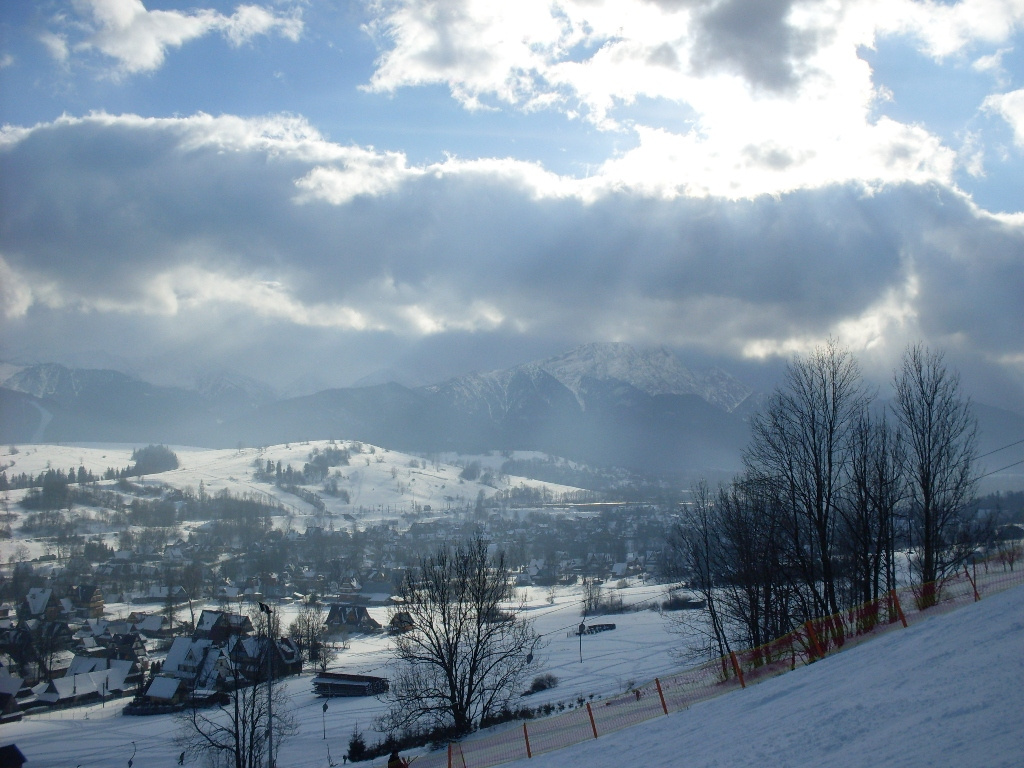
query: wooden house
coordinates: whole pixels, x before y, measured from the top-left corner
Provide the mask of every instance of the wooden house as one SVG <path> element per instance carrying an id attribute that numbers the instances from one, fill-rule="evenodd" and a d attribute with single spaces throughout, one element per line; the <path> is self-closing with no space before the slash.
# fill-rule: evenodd
<path id="1" fill-rule="evenodd" d="M 325 623 L 329 633 L 348 632 L 361 632 L 365 633 L 377 631 L 381 628 L 381 624 L 371 617 L 365 606 L 349 604 L 336 604 L 331 605 Z"/>

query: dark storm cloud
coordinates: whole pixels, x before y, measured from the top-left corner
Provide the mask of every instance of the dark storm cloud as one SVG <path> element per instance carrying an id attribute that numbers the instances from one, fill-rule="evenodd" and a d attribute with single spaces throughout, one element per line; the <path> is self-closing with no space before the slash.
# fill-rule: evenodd
<path id="1" fill-rule="evenodd" d="M 387 189 L 338 204 L 302 196 L 298 182 L 315 167 L 342 162 L 323 157 L 331 148 L 203 139 L 181 122 L 71 122 L 41 128 L 0 148 L 0 256 L 33 297 L 31 307 L 8 306 L 2 339 L 7 353 L 33 351 L 54 358 L 73 350 L 117 347 L 117 353 L 170 368 L 232 367 L 281 386 L 309 372 L 326 385 L 350 382 L 403 359 L 428 378 L 443 367 L 468 370 L 510 364 L 512 355 L 543 354 L 581 342 L 610 339 L 697 347 L 716 354 L 737 355 L 752 341 L 828 336 L 838 324 L 867 314 L 882 297 L 916 280 L 911 313 L 931 340 L 964 345 L 990 361 L 1022 354 L 1023 229 L 977 213 L 963 197 L 938 187 L 898 186 L 868 195 L 852 184 L 733 203 L 715 199 L 654 199 L 620 191 L 587 203 L 572 197 L 543 197 L 501 173 L 459 168 L 403 170 Z M 198 269 L 203 280 L 243 286 L 167 288 L 201 296 L 162 306 L 156 284 L 183 269 Z M 353 306 L 371 319 L 365 328 L 330 320 L 337 305 Z M 412 310 L 439 319 L 437 327 L 421 327 L 409 318 Z M 494 318 L 459 324 L 468 315 Z M 897 354 L 906 340 L 894 337 Z"/>
<path id="2" fill-rule="evenodd" d="M 689 9 L 694 15 L 692 65 L 697 73 L 720 70 L 741 75 L 754 86 L 773 91 L 787 91 L 798 81 L 797 65 L 814 51 L 817 41 L 815 34 L 795 28 L 788 22 L 793 0 L 648 0 L 666 11 Z"/>

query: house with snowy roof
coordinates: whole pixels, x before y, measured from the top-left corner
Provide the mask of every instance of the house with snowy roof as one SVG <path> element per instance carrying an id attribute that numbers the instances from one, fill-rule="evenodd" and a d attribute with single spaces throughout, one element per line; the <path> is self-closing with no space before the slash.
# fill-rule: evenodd
<path id="1" fill-rule="evenodd" d="M 193 637 L 199 639 L 210 639 L 216 644 L 222 644 L 230 637 L 234 635 L 248 636 L 253 633 L 254 629 L 249 616 L 221 611 L 203 610 L 197 622 Z"/>
<path id="2" fill-rule="evenodd" d="M 178 637 L 174 639 L 161 669 L 162 674 L 172 676 L 182 680 L 192 689 L 215 689 L 235 682 L 235 676 L 228 658 L 223 654 L 222 649 L 208 639 L 193 639 L 185 637 Z"/>
<path id="3" fill-rule="evenodd" d="M 325 623 L 329 633 L 346 632 L 373 632 L 381 629 L 381 624 L 371 617 L 365 606 L 339 603 L 331 604 Z"/>
<path id="4" fill-rule="evenodd" d="M 36 700 L 53 706 L 65 706 L 95 700 L 113 695 L 119 696 L 124 694 L 128 687 L 125 682 L 125 671 L 121 666 L 56 678 L 41 686 L 42 690 L 37 692 Z"/>
<path id="5" fill-rule="evenodd" d="M 35 587 L 29 589 L 27 594 L 19 609 L 19 618 L 28 619 L 38 619 L 46 621 L 53 621 L 59 618 L 62 612 L 62 607 L 59 600 L 55 596 L 52 589 Z"/>

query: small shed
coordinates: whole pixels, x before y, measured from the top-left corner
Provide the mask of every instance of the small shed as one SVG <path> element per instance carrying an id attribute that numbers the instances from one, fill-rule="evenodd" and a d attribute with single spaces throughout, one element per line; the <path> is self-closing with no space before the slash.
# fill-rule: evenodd
<path id="1" fill-rule="evenodd" d="M 386 693 L 389 687 L 387 678 L 364 675 L 342 673 L 322 672 L 312 680 L 314 695 L 328 697 L 337 697 L 368 696 Z"/>

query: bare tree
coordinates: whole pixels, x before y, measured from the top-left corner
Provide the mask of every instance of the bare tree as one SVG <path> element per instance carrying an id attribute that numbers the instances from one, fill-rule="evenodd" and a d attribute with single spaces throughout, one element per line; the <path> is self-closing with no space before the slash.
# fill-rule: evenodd
<path id="1" fill-rule="evenodd" d="M 724 658 L 731 652 L 729 635 L 726 630 L 726 619 L 719 604 L 720 586 L 719 579 L 723 564 L 722 529 L 721 522 L 713 496 L 705 482 L 701 481 L 693 490 L 693 503 L 669 533 L 667 553 L 667 573 L 674 579 L 687 581 L 692 589 L 699 593 L 704 599 L 708 614 L 708 625 L 706 631 L 708 646 L 719 657 Z M 690 626 L 684 617 L 676 620 L 680 627 L 685 623 Z"/>
<path id="2" fill-rule="evenodd" d="M 720 533 L 721 556 L 718 579 L 721 586 L 719 603 L 723 612 L 738 629 L 738 638 L 746 647 L 757 648 L 789 631 L 796 621 L 795 606 L 806 600 L 806 587 L 800 583 L 801 569 L 793 569 L 790 536 L 784 531 L 789 520 L 785 508 L 774 493 L 775 487 L 750 478 L 740 478 L 728 488 L 720 489 L 716 501 Z M 805 603 L 802 609 L 805 619 L 809 608 Z"/>
<path id="3" fill-rule="evenodd" d="M 581 612 L 584 617 L 596 614 L 599 610 L 602 604 L 603 598 L 603 589 L 600 580 L 595 577 L 584 578 L 582 585 L 583 601 L 583 606 Z"/>
<path id="4" fill-rule="evenodd" d="M 780 532 L 788 537 L 789 556 L 800 577 L 807 604 L 807 617 L 833 615 L 841 610 L 837 585 L 840 576 L 837 558 L 837 534 L 838 510 L 847 462 L 847 442 L 867 399 L 858 362 L 832 339 L 805 358 L 797 358 L 787 366 L 784 384 L 775 392 L 764 410 L 752 420 L 752 438 L 744 457 L 749 479 L 770 490 L 785 516 Z"/>
<path id="5" fill-rule="evenodd" d="M 202 759 L 212 765 L 239 768 L 261 768 L 267 765 L 268 733 L 268 699 L 265 685 L 243 685 L 226 693 L 226 701 L 214 707 L 200 706 L 194 702 L 178 714 L 179 726 L 176 742 L 190 761 Z M 276 753 L 285 739 L 296 732 L 297 725 L 289 710 L 289 701 L 283 686 L 274 689 L 273 714 L 274 744 Z M 229 663 L 231 671 L 236 677 L 240 677 L 241 671 L 236 663 Z"/>
<path id="6" fill-rule="evenodd" d="M 314 600 L 308 600 L 301 607 L 295 619 L 289 626 L 289 634 L 298 644 L 306 661 L 310 664 L 315 664 L 319 661 L 320 653 L 324 649 L 325 617 L 323 607 Z"/>
<path id="7" fill-rule="evenodd" d="M 896 522 L 904 492 L 904 483 L 901 468 L 903 461 L 902 439 L 899 432 L 892 429 L 884 417 L 874 417 L 866 407 L 852 429 L 848 446 L 848 481 L 845 485 L 840 506 L 842 521 L 841 539 L 846 565 L 846 576 L 849 584 L 851 604 L 867 603 L 878 599 L 882 593 L 895 587 L 895 550 Z"/>
<path id="8" fill-rule="evenodd" d="M 276 612 L 266 614 L 255 608 L 249 612 L 256 631 L 254 647 L 259 648 L 259 657 L 254 665 L 248 666 L 241 652 L 223 653 L 222 658 L 228 669 L 229 690 L 217 706 L 201 706 L 194 698 L 179 715 L 179 728 L 176 741 L 190 759 L 206 759 L 211 765 L 238 768 L 260 768 L 268 764 L 268 750 L 273 744 L 274 758 L 269 764 L 274 764 L 282 743 L 297 732 L 297 723 L 291 712 L 291 704 L 284 687 L 273 688 L 271 703 L 268 692 L 270 683 L 265 674 L 269 666 L 268 655 L 273 653 L 279 626 Z"/>
<path id="9" fill-rule="evenodd" d="M 167 618 L 169 631 L 173 634 L 176 618 L 180 607 L 176 599 L 175 589 L 180 580 L 179 573 L 175 570 L 169 568 L 164 571 L 164 583 L 167 591 L 164 597 L 162 609 L 163 615 Z"/>
<path id="10" fill-rule="evenodd" d="M 393 636 L 398 668 L 389 688 L 390 709 L 380 722 L 389 731 L 421 726 L 452 729 L 457 734 L 467 733 L 482 720 L 504 708 L 519 692 L 541 640 L 522 614 L 523 603 L 514 604 L 509 568 L 502 553 L 488 558 L 487 543 L 479 536 L 452 549 L 442 546 L 434 553 L 421 557 L 417 567 L 409 572 L 398 589 L 399 610 L 412 618 L 412 630 Z"/>
<path id="11" fill-rule="evenodd" d="M 901 427 L 906 446 L 902 464 L 907 483 L 908 505 L 908 526 L 916 556 L 911 561 L 912 573 L 922 586 L 918 598 L 923 609 L 938 601 L 943 581 L 960 567 L 984 535 L 968 512 L 967 507 L 977 487 L 976 459 L 977 425 L 969 399 L 961 394 L 959 375 L 947 367 L 942 352 L 932 352 L 920 344 L 907 349 L 894 380 L 896 395 L 893 409 Z"/>

